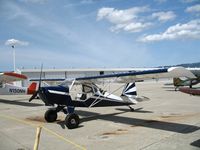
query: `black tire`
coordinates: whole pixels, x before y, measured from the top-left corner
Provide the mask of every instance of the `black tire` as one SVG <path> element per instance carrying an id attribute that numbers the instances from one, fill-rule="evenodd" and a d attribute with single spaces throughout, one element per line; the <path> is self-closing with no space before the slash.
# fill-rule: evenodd
<path id="1" fill-rule="evenodd" d="M 54 109 L 50 109 L 46 111 L 44 117 L 47 122 L 52 122 L 56 121 L 57 117 L 57 111 Z"/>
<path id="2" fill-rule="evenodd" d="M 73 113 L 72 114 L 68 114 L 65 119 L 65 125 L 69 128 L 67 129 L 72 129 L 77 128 L 80 122 L 79 116 L 77 114 Z"/>

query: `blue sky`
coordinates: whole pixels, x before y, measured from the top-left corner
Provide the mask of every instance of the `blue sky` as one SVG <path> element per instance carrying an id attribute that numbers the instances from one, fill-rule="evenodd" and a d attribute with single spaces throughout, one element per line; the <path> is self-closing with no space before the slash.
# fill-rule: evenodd
<path id="1" fill-rule="evenodd" d="M 0 0 L 0 70 L 13 70 L 13 61 L 11 44 L 14 44 L 16 52 L 16 64 L 17 68 L 39 68 L 42 62 L 45 68 L 87 68 L 104 67 L 108 68 L 113 67 L 151 67 L 165 65 L 169 65 L 192 62 L 200 62 L 200 0 L 142 0 L 138 1 L 132 0 L 37 0 Z"/>

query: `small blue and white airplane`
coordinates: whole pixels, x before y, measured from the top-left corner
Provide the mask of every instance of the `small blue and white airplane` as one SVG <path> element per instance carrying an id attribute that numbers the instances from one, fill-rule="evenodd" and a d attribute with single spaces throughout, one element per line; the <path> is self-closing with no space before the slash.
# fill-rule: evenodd
<path id="1" fill-rule="evenodd" d="M 161 78 L 180 77 L 193 77 L 193 74 L 189 71 L 181 67 L 172 68 L 164 69 L 158 69 L 139 71 L 125 72 L 121 73 L 111 74 L 96 76 L 82 77 L 71 79 L 67 79 L 62 83 L 60 85 L 56 86 L 41 87 L 41 83 L 42 79 L 41 80 L 42 68 L 41 70 L 38 89 L 28 101 L 32 101 L 39 93 L 39 96 L 46 105 L 54 107 L 47 110 L 44 116 L 47 122 L 52 122 L 56 121 L 57 117 L 57 113 L 61 111 L 66 114 L 65 123 L 68 128 L 71 129 L 78 127 L 80 121 L 79 117 L 75 112 L 75 107 L 95 107 L 118 106 L 122 106 L 127 105 L 131 110 L 135 110 L 129 105 L 133 105 L 140 101 L 145 100 L 145 98 L 138 98 L 136 90 L 135 81 L 140 81 L 140 80 Z M 105 84 L 105 80 L 108 80 L 109 84 L 111 82 L 124 83 L 124 87 L 120 95 L 113 95 L 116 90 L 110 93 L 103 89 L 102 89 L 96 85 L 102 82 L 102 79 Z"/>

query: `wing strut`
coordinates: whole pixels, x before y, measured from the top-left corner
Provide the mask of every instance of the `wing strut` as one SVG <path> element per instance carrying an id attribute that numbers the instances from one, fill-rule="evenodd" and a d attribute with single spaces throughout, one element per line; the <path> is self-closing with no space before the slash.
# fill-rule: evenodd
<path id="1" fill-rule="evenodd" d="M 107 97 L 111 95 L 123 87 L 125 85 L 123 85 L 121 86 L 110 93 L 107 94 L 109 95 L 104 95 L 104 94 L 100 92 L 100 91 L 98 87 L 99 95 L 98 96 L 92 103 L 89 107 L 90 108 L 97 104 L 103 100 L 106 100 L 104 98 L 109 98 Z M 100 96 L 106 96 L 103 98 L 101 100 Z M 105 86 L 104 87 L 104 88 L 108 86 L 110 83 L 109 83 Z M 103 95 L 100 95 L 101 94 Z M 89 99 L 89 98 L 88 97 L 88 99 Z"/>

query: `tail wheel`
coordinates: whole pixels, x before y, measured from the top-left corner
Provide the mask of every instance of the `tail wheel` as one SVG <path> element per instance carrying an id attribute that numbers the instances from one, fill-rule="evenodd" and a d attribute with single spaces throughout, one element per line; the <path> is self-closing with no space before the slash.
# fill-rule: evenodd
<path id="1" fill-rule="evenodd" d="M 70 129 L 72 129 L 77 128 L 80 122 L 79 116 L 77 114 L 73 113 L 72 114 L 68 114 L 65 119 L 65 125 Z"/>
<path id="2" fill-rule="evenodd" d="M 56 121 L 57 117 L 57 111 L 54 109 L 50 109 L 46 111 L 44 117 L 47 122 L 52 122 Z"/>

